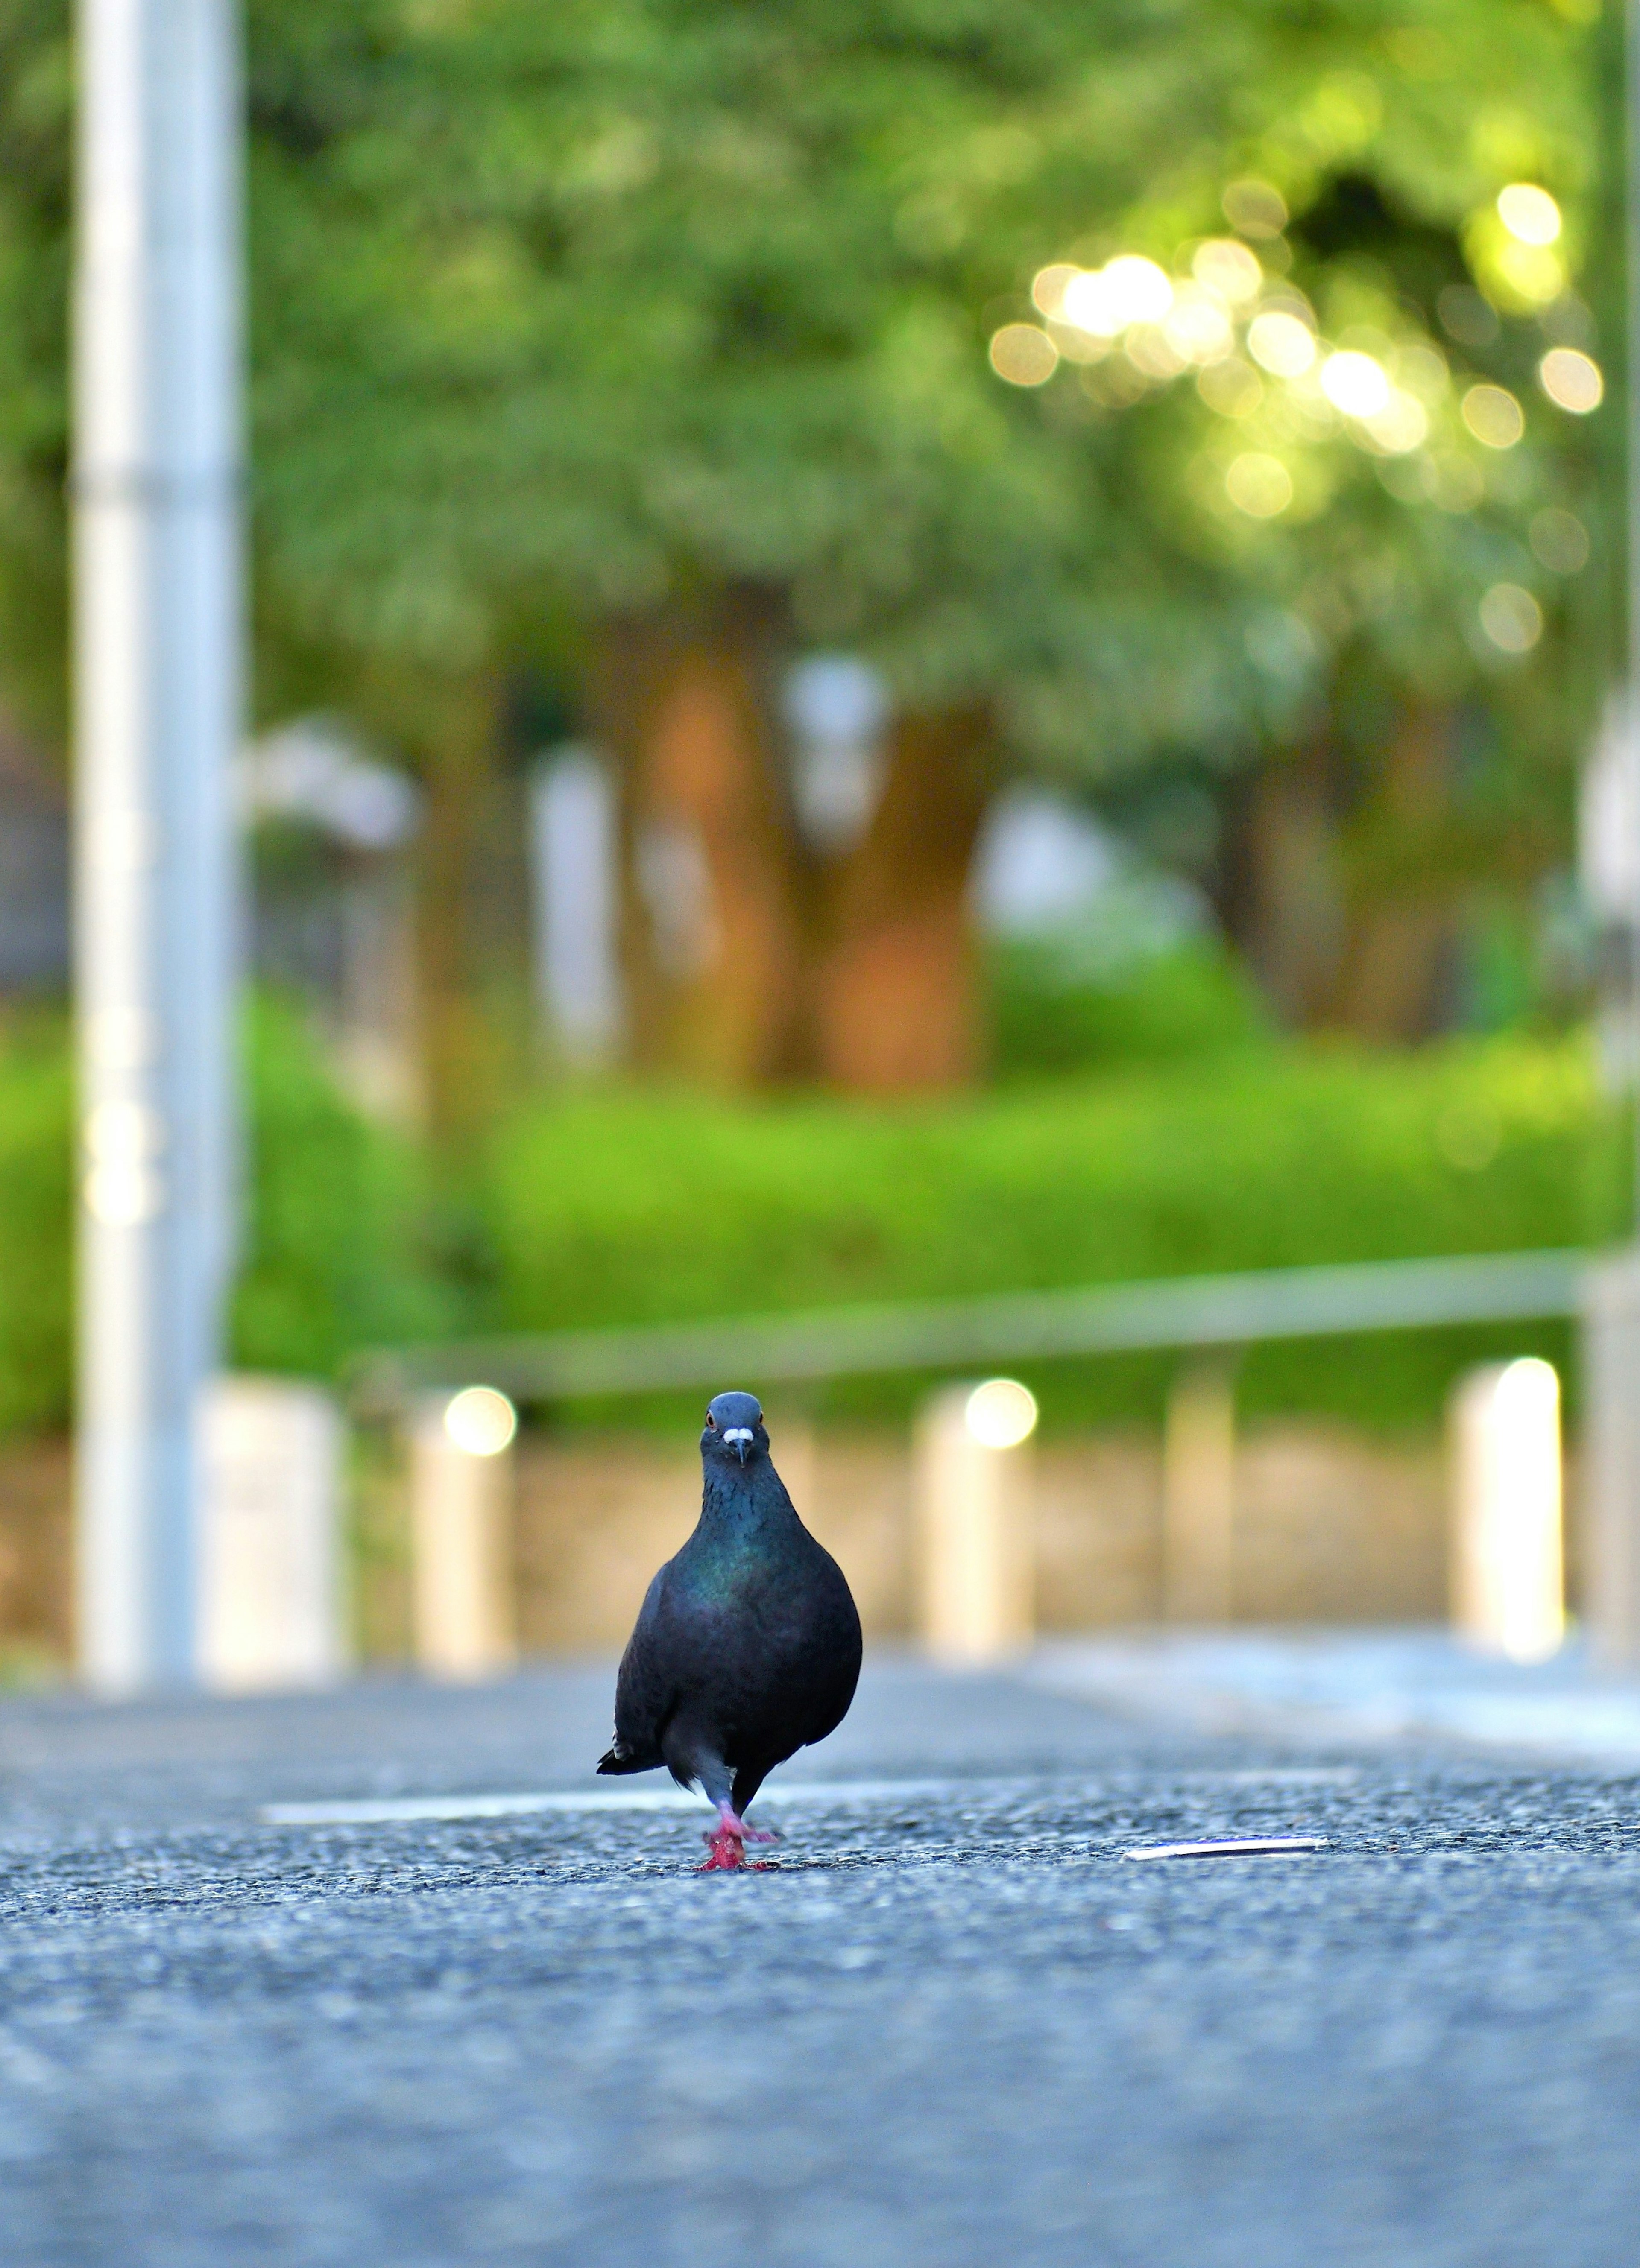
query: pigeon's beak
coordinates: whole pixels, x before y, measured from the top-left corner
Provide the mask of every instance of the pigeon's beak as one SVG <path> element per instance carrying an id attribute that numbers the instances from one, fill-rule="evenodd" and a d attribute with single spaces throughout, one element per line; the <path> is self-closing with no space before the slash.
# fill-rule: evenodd
<path id="1" fill-rule="evenodd" d="M 743 1465 L 753 1440 L 751 1429 L 744 1427 L 726 1428 L 723 1437 L 726 1444 L 732 1444 L 735 1447 L 740 1462 Z"/>

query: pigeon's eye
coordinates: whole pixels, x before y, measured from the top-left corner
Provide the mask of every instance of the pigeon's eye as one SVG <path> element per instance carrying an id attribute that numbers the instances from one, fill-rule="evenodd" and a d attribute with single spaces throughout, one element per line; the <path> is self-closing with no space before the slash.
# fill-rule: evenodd
<path id="1" fill-rule="evenodd" d="M 709 1409 L 705 1416 L 705 1425 L 708 1429 L 716 1430 L 716 1419 Z"/>

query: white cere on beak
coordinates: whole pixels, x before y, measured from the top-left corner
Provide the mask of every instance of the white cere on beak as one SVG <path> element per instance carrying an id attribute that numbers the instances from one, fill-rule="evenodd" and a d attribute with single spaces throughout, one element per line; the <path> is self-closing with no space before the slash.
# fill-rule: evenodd
<path id="1" fill-rule="evenodd" d="M 746 1427 L 733 1427 L 725 1430 L 722 1438 L 727 1444 L 735 1444 L 742 1442 L 751 1443 L 754 1438 L 752 1429 Z"/>

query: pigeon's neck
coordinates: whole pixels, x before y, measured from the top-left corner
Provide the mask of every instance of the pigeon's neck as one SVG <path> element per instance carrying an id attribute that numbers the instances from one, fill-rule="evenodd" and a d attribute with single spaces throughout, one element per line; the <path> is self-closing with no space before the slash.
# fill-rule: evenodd
<path id="1" fill-rule="evenodd" d="M 704 1479 L 701 1524 L 706 1534 L 727 1536 L 779 1529 L 796 1523 L 796 1515 L 784 1485 L 766 1456 L 745 1467 L 728 1469 L 713 1465 L 707 1466 Z"/>

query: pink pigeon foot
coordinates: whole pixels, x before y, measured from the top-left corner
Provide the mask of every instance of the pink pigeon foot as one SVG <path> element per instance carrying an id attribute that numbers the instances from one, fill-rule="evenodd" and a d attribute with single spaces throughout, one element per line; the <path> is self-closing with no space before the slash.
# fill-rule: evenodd
<path id="1" fill-rule="evenodd" d="M 711 1853 L 704 1866 L 697 1871 L 735 1870 L 747 1867 L 744 1848 L 745 1843 L 772 1844 L 780 1839 L 772 1830 L 752 1827 L 726 1805 L 722 1805 L 719 1827 L 702 1835 Z M 750 1870 L 762 1870 L 754 1864 Z"/>
<path id="2" fill-rule="evenodd" d="M 707 1831 L 703 1837 L 708 1846 L 709 1855 L 698 1872 L 742 1870 L 746 1867 L 743 1837 L 732 1832 L 725 1824 L 714 1830 Z"/>

